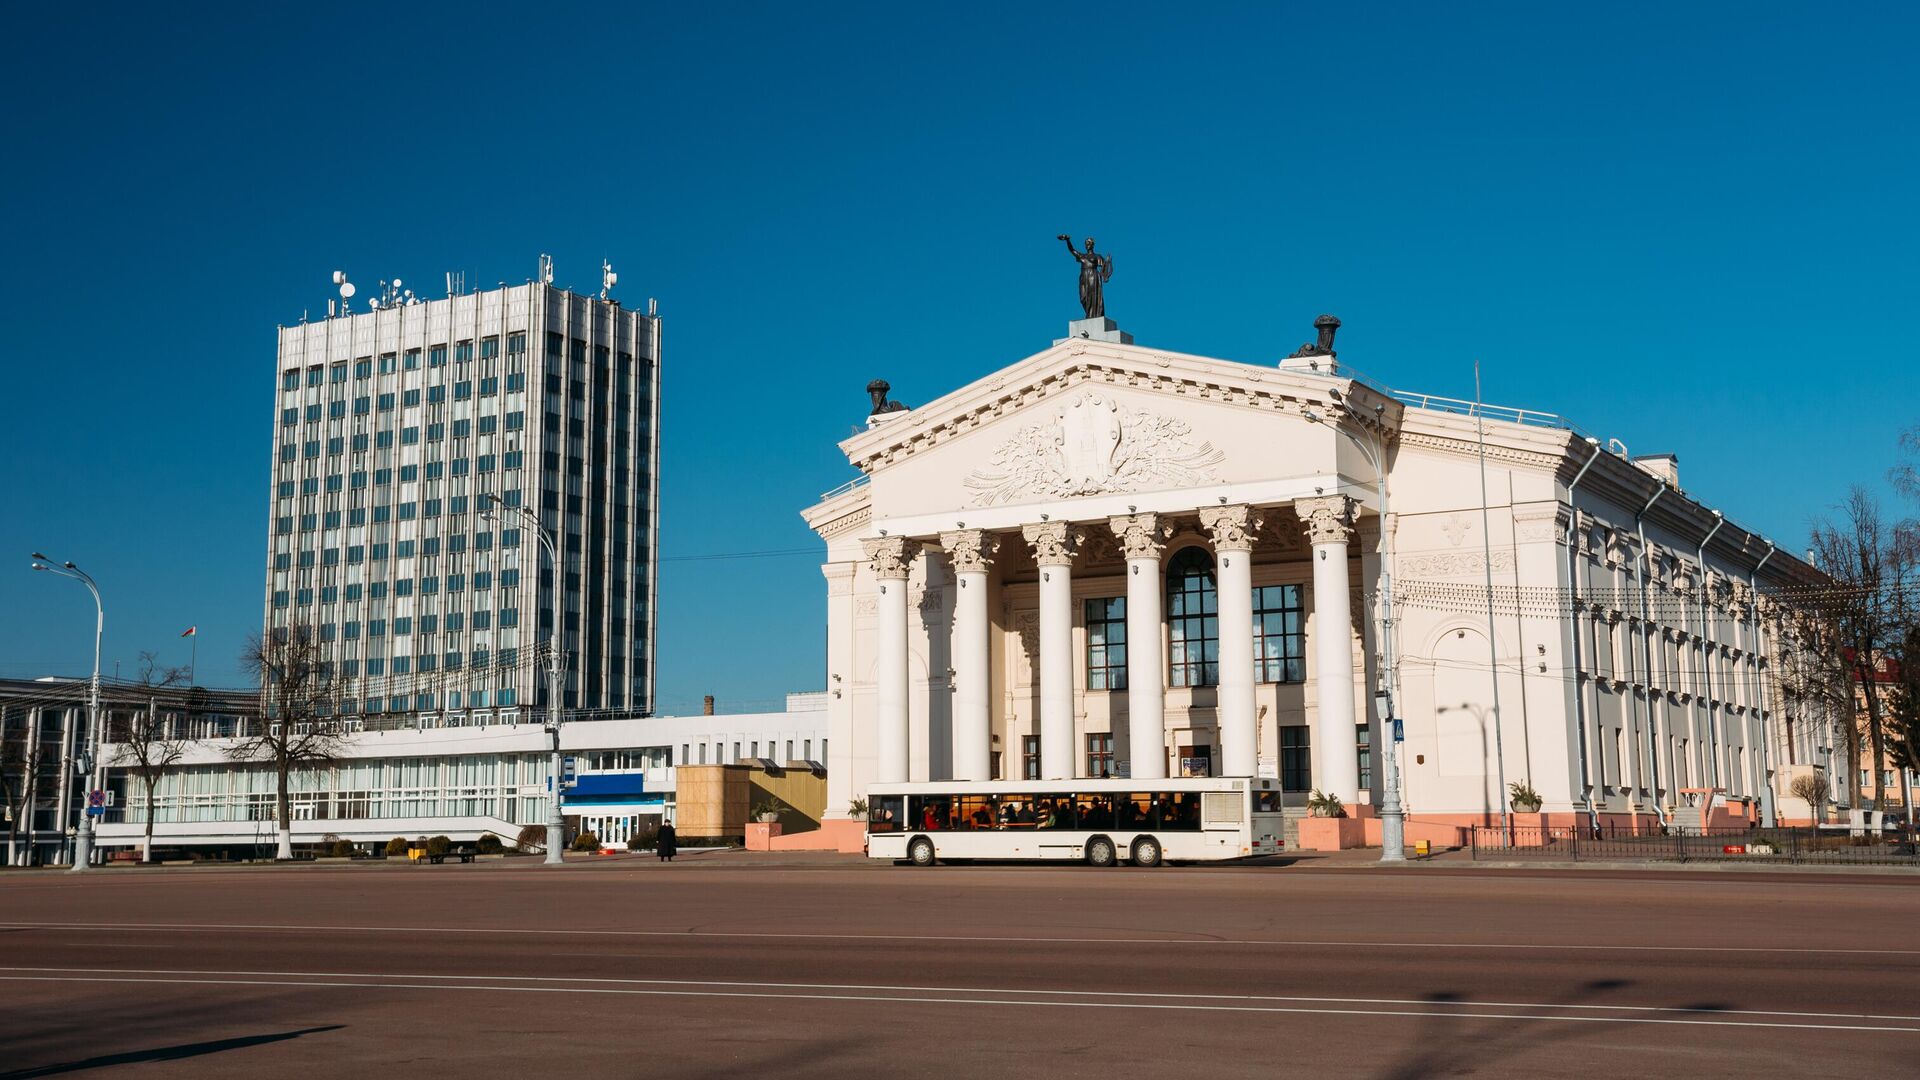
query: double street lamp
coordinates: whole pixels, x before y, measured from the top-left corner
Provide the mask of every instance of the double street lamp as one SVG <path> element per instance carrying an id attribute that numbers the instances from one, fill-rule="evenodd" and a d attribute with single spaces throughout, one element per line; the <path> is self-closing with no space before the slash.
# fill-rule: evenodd
<path id="1" fill-rule="evenodd" d="M 86 778 L 89 802 L 77 828 L 74 859 L 71 868 L 74 873 L 90 869 L 94 835 L 91 794 L 94 789 L 95 769 L 94 759 L 99 733 L 99 714 L 101 643 L 104 627 L 104 611 L 97 583 L 71 561 L 57 563 L 42 553 L 33 552 L 32 570 L 47 572 L 79 582 L 88 588 L 96 604 L 96 627 L 93 670 L 90 682 L 87 730 L 80 749 L 75 771 Z"/>
<path id="2" fill-rule="evenodd" d="M 1395 685 L 1397 672 L 1391 567 L 1392 559 L 1384 438 L 1362 438 L 1360 434 L 1309 409 L 1304 416 L 1309 422 L 1329 424 L 1351 441 L 1365 455 L 1376 472 L 1381 534 L 1381 546 L 1377 589 L 1381 602 L 1380 633 L 1383 673 L 1382 685 L 1375 698 L 1382 703 L 1382 725 L 1385 745 L 1380 748 L 1383 771 L 1381 816 L 1382 822 L 1382 863 L 1404 863 L 1404 811 L 1401 801 L 1399 760 L 1400 722 L 1395 709 Z M 1368 431 L 1384 412 L 1384 404 L 1375 405 L 1373 417 L 1366 417 L 1336 389 L 1328 390 L 1333 404 L 1362 431 Z"/>
<path id="3" fill-rule="evenodd" d="M 541 523 L 537 515 L 524 506 L 508 506 L 496 494 L 486 493 L 485 500 L 490 508 L 481 512 L 481 519 L 491 523 L 507 515 L 516 516 L 532 529 L 552 561 L 552 634 L 548 670 L 548 702 L 546 727 L 551 747 L 551 794 L 545 860 L 546 865 L 562 865 L 565 828 L 561 805 L 563 761 L 561 747 L 561 691 L 563 656 L 561 647 L 562 575 L 560 556 L 554 538 Z"/>

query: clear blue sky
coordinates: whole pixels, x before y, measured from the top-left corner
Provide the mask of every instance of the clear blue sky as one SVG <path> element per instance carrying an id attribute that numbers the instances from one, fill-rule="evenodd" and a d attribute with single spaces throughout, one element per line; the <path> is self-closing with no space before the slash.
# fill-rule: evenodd
<path id="1" fill-rule="evenodd" d="M 1340 314 L 1342 358 L 1393 386 L 1469 396 L 1473 358 L 1483 362 L 1488 400 L 1562 413 L 1638 452 L 1677 451 L 1689 490 L 1793 547 L 1850 482 L 1879 485 L 1900 428 L 1915 422 L 1920 73 L 1912 8 L 1766 4 L 1561 7 L 1421 5 L 1012 5 L 322 6 L 15 8 L 4 37 L 4 364 L 0 412 L 0 674 L 84 671 L 92 630 L 84 590 L 26 568 L 38 547 L 92 568 L 109 598 L 108 669 L 149 647 L 184 663 L 183 627 L 200 625 L 203 679 L 238 683 L 237 652 L 261 613 L 275 326 L 324 309 L 330 270 L 431 285 L 456 268 L 473 284 L 526 280 L 549 251 L 560 283 L 590 288 L 608 256 L 629 304 L 658 296 L 666 320 L 662 551 L 667 557 L 816 546 L 796 512 L 852 474 L 833 444 L 865 416 L 863 384 L 879 375 L 913 404 L 1044 348 L 1077 313 L 1073 268 L 1053 236 L 1094 234 L 1118 259 L 1108 310 L 1144 344 L 1268 364 L 1308 337 L 1316 313 Z M 823 587 L 813 556 L 662 564 L 660 705 L 748 708 L 821 683 Z"/>

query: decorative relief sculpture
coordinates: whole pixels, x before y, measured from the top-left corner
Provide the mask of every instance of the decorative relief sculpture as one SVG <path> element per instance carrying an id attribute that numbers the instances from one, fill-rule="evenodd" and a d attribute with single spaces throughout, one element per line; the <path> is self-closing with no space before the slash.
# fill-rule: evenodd
<path id="1" fill-rule="evenodd" d="M 1312 543 L 1345 543 L 1352 531 L 1355 503 L 1349 496 L 1336 495 L 1296 500 L 1294 504 L 1297 513 L 1306 525 Z"/>
<path id="2" fill-rule="evenodd" d="M 1028 426 L 993 452 L 993 470 L 977 470 L 966 479 L 966 486 L 977 492 L 974 505 L 992 505 L 1025 496 L 1056 498 L 1194 485 L 1216 481 L 1214 469 L 1225 457 L 1209 443 L 1192 444 L 1190 426 L 1180 420 L 1124 408 L 1101 392 L 1087 390 L 1068 398 L 1055 412 L 1052 422 Z"/>
<path id="3" fill-rule="evenodd" d="M 1112 517 L 1109 523 L 1127 559 L 1140 558 L 1157 558 L 1172 531 L 1168 525 L 1162 522 L 1160 515 L 1153 513 L 1137 513 L 1130 515 Z"/>
<path id="4" fill-rule="evenodd" d="M 955 573 L 984 572 L 991 566 L 1000 544 L 998 536 L 983 530 L 960 530 L 940 533 L 940 542 Z"/>
<path id="5" fill-rule="evenodd" d="M 1245 504 L 1201 508 L 1199 512 L 1200 523 L 1211 535 L 1216 550 L 1251 551 L 1255 535 L 1264 521 L 1262 514 Z"/>
<path id="6" fill-rule="evenodd" d="M 1040 566 L 1059 565 L 1071 565 L 1086 537 L 1085 530 L 1069 522 L 1054 521 L 1027 525 L 1023 527 L 1023 536 L 1032 547 L 1035 559 Z"/>
<path id="7" fill-rule="evenodd" d="M 1459 547 L 1471 528 L 1462 515 L 1454 514 L 1447 516 L 1439 527 L 1451 546 Z"/>
<path id="8" fill-rule="evenodd" d="M 1480 551 L 1464 551 L 1458 553 L 1411 556 L 1402 556 L 1396 559 L 1395 575 L 1403 580 L 1453 578 L 1485 574 L 1487 561 Z M 1514 565 L 1514 552 L 1510 549 L 1497 549 L 1492 552 L 1492 567 L 1495 573 L 1512 572 Z"/>
<path id="9" fill-rule="evenodd" d="M 873 573 L 877 578 L 903 580 L 908 576 L 913 561 L 919 552 L 919 543 L 904 537 L 881 537 L 862 541 Z"/>

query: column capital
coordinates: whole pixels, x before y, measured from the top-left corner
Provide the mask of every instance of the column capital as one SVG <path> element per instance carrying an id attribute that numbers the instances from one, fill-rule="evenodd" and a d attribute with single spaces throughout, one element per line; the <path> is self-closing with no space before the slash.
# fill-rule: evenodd
<path id="1" fill-rule="evenodd" d="M 1203 527 L 1211 534 L 1216 551 L 1224 550 L 1251 551 L 1254 535 L 1265 521 L 1263 513 L 1245 503 L 1201 508 L 1199 518 Z"/>
<path id="2" fill-rule="evenodd" d="M 1356 501 L 1344 494 L 1295 500 L 1294 509 L 1305 525 L 1312 543 L 1346 543 L 1352 530 Z"/>
<path id="3" fill-rule="evenodd" d="M 921 544 L 909 538 L 891 536 L 863 540 L 863 546 L 874 574 L 877 578 L 903 580 L 907 578 L 913 561 L 919 553 Z"/>
<path id="4" fill-rule="evenodd" d="M 950 531 L 939 534 L 940 544 L 947 554 L 954 573 L 986 572 L 991 565 L 1000 545 L 999 535 L 983 530 L 974 529 Z"/>
<path id="5" fill-rule="evenodd" d="M 1062 521 L 1050 521 L 1022 526 L 1022 535 L 1033 548 L 1038 565 L 1070 566 L 1087 536 L 1084 529 L 1070 522 Z"/>
<path id="6" fill-rule="evenodd" d="M 1109 526 L 1120 542 L 1126 558 L 1157 558 L 1172 531 L 1156 512 L 1115 516 L 1110 519 Z"/>

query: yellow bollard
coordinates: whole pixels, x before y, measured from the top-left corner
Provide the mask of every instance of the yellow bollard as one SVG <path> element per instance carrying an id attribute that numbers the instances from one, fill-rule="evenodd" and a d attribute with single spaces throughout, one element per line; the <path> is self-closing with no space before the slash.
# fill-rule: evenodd
<path id="1" fill-rule="evenodd" d="M 1417 857 L 1425 857 L 1431 854 L 1431 842 L 1423 839 L 1414 841 L 1414 850 Z"/>

